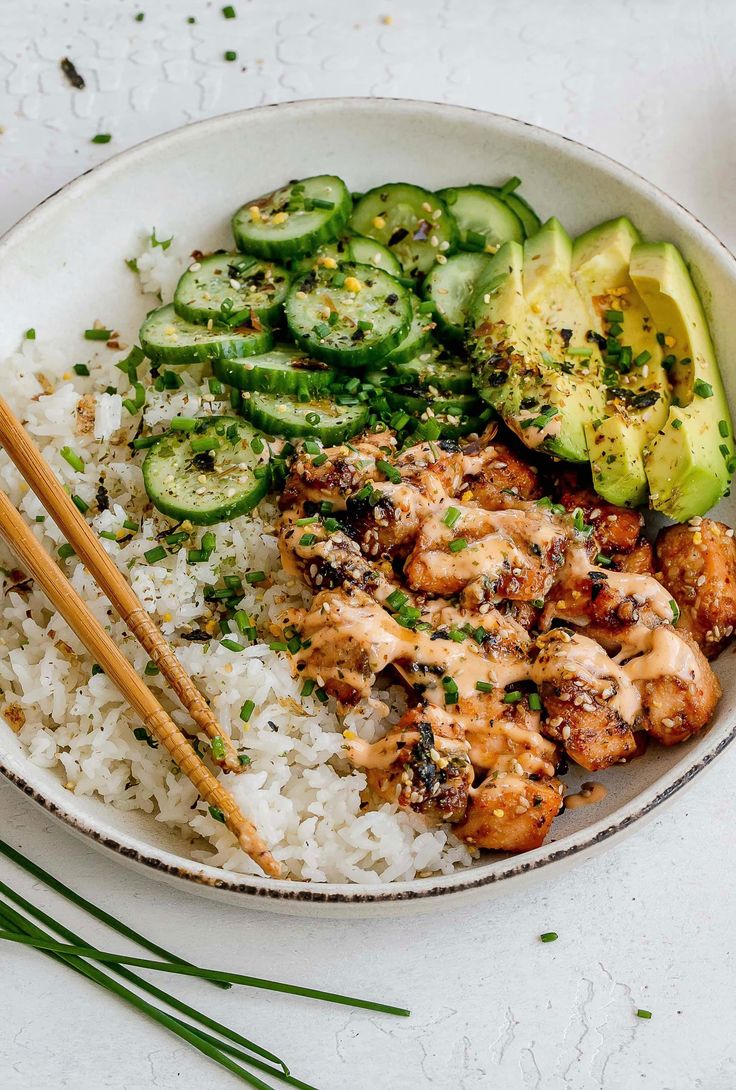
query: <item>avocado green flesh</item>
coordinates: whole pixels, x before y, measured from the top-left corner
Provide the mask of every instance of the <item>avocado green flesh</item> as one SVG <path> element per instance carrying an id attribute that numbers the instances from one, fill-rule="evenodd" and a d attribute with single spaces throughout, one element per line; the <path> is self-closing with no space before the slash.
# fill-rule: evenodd
<path id="1" fill-rule="evenodd" d="M 733 429 L 727 401 L 702 305 L 684 260 L 675 246 L 669 243 L 637 243 L 632 250 L 630 272 L 632 280 L 659 330 L 665 336 L 667 350 L 678 360 L 671 372 L 674 393 L 680 406 L 671 405 L 667 421 L 645 448 L 644 465 L 649 486 L 651 507 L 680 522 L 704 513 L 718 501 L 728 487 L 730 476 L 727 463 L 734 454 Z M 712 397 L 698 394 L 699 383 L 706 383 L 712 390 Z M 675 420 L 682 421 L 679 427 L 672 425 Z"/>
<path id="2" fill-rule="evenodd" d="M 471 332 L 468 341 L 476 388 L 529 448 L 537 448 L 567 461 L 584 462 L 588 460 L 585 425 L 603 414 L 605 405 L 599 348 L 585 340 L 588 330 L 601 328 L 578 294 L 570 278 L 571 245 L 557 221 L 552 221 L 524 245 L 509 241 L 498 250 L 479 279 L 469 311 Z M 573 330 L 570 344 L 590 348 L 590 357 L 568 357 L 565 350 L 567 337 L 561 330 Z"/>
<path id="3" fill-rule="evenodd" d="M 582 297 L 590 299 L 600 314 L 612 310 L 622 314 L 620 343 L 631 348 L 634 361 L 646 352 L 649 357 L 644 364 L 633 364 L 629 372 L 616 375 L 614 388 L 622 393 L 609 397 L 603 419 L 586 425 L 586 435 L 594 486 L 599 494 L 609 502 L 623 506 L 638 506 L 647 502 L 648 486 L 643 457 L 645 445 L 666 421 L 671 397 L 667 374 L 662 364 L 663 353 L 651 317 L 629 275 L 629 266 L 632 249 L 640 240 L 639 232 L 627 217 L 620 217 L 593 228 L 575 240 L 572 256 L 572 277 Z M 655 394 L 657 398 L 652 406 L 646 403 Z M 637 398 L 643 403 L 637 408 Z"/>

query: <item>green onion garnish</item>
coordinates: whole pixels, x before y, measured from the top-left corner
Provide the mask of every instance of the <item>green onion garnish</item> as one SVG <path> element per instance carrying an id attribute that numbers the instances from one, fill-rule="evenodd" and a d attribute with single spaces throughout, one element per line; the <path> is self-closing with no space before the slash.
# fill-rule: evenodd
<path id="1" fill-rule="evenodd" d="M 199 436 L 191 439 L 191 449 L 196 453 L 204 453 L 219 449 L 220 445 L 219 440 L 215 437 Z"/>
<path id="2" fill-rule="evenodd" d="M 696 379 L 693 386 L 694 391 L 696 395 L 702 398 L 709 398 L 713 396 L 713 387 L 708 383 L 700 379 Z"/>
<path id="3" fill-rule="evenodd" d="M 144 674 L 147 676 L 155 676 L 159 674 L 160 670 L 157 664 L 151 660 L 149 660 L 146 665 L 144 669 Z"/>
<path id="4" fill-rule="evenodd" d="M 392 465 L 383 459 L 376 459 L 376 468 L 383 473 L 390 482 L 397 484 L 401 482 L 402 478 L 400 472 Z"/>
<path id="5" fill-rule="evenodd" d="M 223 812 L 220 808 L 210 805 L 208 808 L 210 814 L 213 819 L 224 824 L 226 820 Z"/>
<path id="6" fill-rule="evenodd" d="M 110 142 L 112 138 L 111 134 L 107 133 L 99 133 L 94 136 L 91 140 L 92 143 L 97 144 L 106 144 Z"/>
<path id="7" fill-rule="evenodd" d="M 516 703 L 521 701 L 523 695 L 521 691 L 517 690 L 505 693 L 502 699 L 503 703 L 510 704 Z"/>
<path id="8" fill-rule="evenodd" d="M 167 556 L 167 552 L 164 546 L 160 545 L 146 551 L 143 555 L 147 562 L 152 565 L 163 559 Z"/>
<path id="9" fill-rule="evenodd" d="M 726 438 L 729 434 L 729 426 L 727 420 L 720 420 L 718 426 L 720 436 Z"/>
<path id="10" fill-rule="evenodd" d="M 236 11 L 232 5 L 227 5 L 222 8 L 222 12 L 223 16 L 227 19 L 234 19 L 236 16 Z"/>
<path id="11" fill-rule="evenodd" d="M 468 544 L 467 538 L 460 537 L 449 542 L 448 547 L 452 553 L 457 553 L 467 548 Z"/>
<path id="12" fill-rule="evenodd" d="M 314 690 L 316 682 L 312 679 L 307 679 L 304 683 L 301 692 L 301 697 L 309 697 Z"/>
<path id="13" fill-rule="evenodd" d="M 257 583 L 266 580 L 266 573 L 262 571 L 252 571 L 245 574 L 244 578 L 246 583 L 251 584 Z"/>
<path id="14" fill-rule="evenodd" d="M 536 692 L 531 692 L 528 697 L 528 703 L 530 710 L 541 711 L 542 707 L 542 703 L 540 695 Z"/>
<path id="15" fill-rule="evenodd" d="M 110 339 L 112 335 L 112 331 L 107 329 L 101 329 L 93 328 L 84 330 L 84 338 L 91 341 L 106 341 Z"/>
<path id="16" fill-rule="evenodd" d="M 483 693 L 489 693 L 493 691 L 495 687 L 491 683 L 483 681 L 478 681 L 475 686 L 476 690 Z"/>
<path id="17" fill-rule="evenodd" d="M 225 61 L 229 62 L 233 62 L 237 60 L 237 52 L 233 50 L 227 50 L 224 54 Z"/>
<path id="18" fill-rule="evenodd" d="M 216 736 L 211 739 L 211 748 L 212 756 L 215 761 L 222 761 L 225 757 L 225 746 L 223 740 L 220 736 Z"/>
<path id="19" fill-rule="evenodd" d="M 89 505 L 79 496 L 74 493 L 71 497 L 72 501 L 80 512 L 81 514 L 85 514 L 89 509 Z"/>
<path id="20" fill-rule="evenodd" d="M 79 376 L 86 377 L 90 375 L 89 367 L 83 363 L 78 363 L 73 366 L 74 373 Z"/>
<path id="21" fill-rule="evenodd" d="M 244 702 L 241 708 L 239 715 L 241 720 L 248 723 L 255 708 L 255 703 L 249 699 Z"/>
<path id="22" fill-rule="evenodd" d="M 611 310 L 605 310 L 604 316 L 605 320 L 610 323 L 619 323 L 623 321 L 623 311 Z"/>
<path id="23" fill-rule="evenodd" d="M 35 328 L 31 327 L 32 328 L 27 329 L 25 333 L 25 339 L 32 340 L 36 340 L 36 332 Z"/>
<path id="24" fill-rule="evenodd" d="M 222 646 L 232 652 L 238 653 L 245 650 L 244 646 L 236 641 L 232 640 L 226 638 L 220 641 Z"/>
<path id="25" fill-rule="evenodd" d="M 674 599 L 670 599 L 670 602 L 669 602 L 673 617 L 673 624 L 676 624 L 679 619 L 680 615 L 680 611 L 679 607 Z"/>
<path id="26" fill-rule="evenodd" d="M 72 468 L 78 472 L 83 472 L 85 463 L 80 456 L 68 446 L 63 446 L 60 451 L 61 456 Z"/>
<path id="27" fill-rule="evenodd" d="M 449 528 L 452 529 L 461 517 L 461 512 L 458 508 L 450 506 L 446 512 L 441 521 Z"/>
<path id="28" fill-rule="evenodd" d="M 638 1018 L 647 1020 L 652 1018 L 652 1012 L 648 1010 L 639 1008 L 636 1012 L 636 1015 Z"/>
<path id="29" fill-rule="evenodd" d="M 540 935 L 540 940 L 545 943 L 556 941 L 558 938 L 558 934 L 555 932 L 547 932 Z"/>
<path id="30" fill-rule="evenodd" d="M 296 520 L 295 523 L 296 526 L 303 526 L 312 524 L 316 523 L 320 521 L 318 515 L 310 515 Z"/>
<path id="31" fill-rule="evenodd" d="M 75 555 L 73 547 L 70 544 L 66 543 L 60 546 L 57 551 L 60 559 L 65 560 L 70 558 Z"/>

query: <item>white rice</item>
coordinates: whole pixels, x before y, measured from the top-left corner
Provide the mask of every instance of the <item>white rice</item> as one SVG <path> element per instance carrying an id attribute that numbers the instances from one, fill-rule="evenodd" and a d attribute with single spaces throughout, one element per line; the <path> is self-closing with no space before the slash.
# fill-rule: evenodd
<path id="1" fill-rule="evenodd" d="M 141 525 L 128 542 L 102 541 L 209 700 L 223 728 L 252 759 L 248 772 L 225 780 L 247 816 L 253 820 L 290 877 L 318 882 L 390 882 L 429 872 L 448 872 L 471 861 L 469 850 L 444 829 L 427 828 L 421 819 L 387 804 L 366 812 L 360 802 L 366 779 L 340 756 L 346 727 L 369 741 L 381 736 L 406 705 L 400 686 L 377 688 L 373 699 L 340 721 L 332 705 L 299 696 L 301 683 L 291 675 L 289 656 L 268 649 L 269 627 L 290 606 L 308 603 L 309 591 L 281 571 L 274 527 L 277 511 L 271 502 L 263 502 L 256 512 L 214 528 L 218 545 L 209 562 L 188 567 L 185 549 L 152 566 L 142 556 L 171 523 L 150 507 L 141 481 L 141 454 L 132 459 L 128 445 L 139 420 L 121 406 L 128 382 L 113 365 L 127 354 L 90 341 L 89 378 L 72 372 L 70 352 L 26 339 L 17 353 L 2 362 L 3 392 L 64 483 L 95 510 L 94 502 L 101 470 L 110 496 L 110 509 L 90 518 L 95 531 L 119 531 L 126 517 Z M 0 599 L 0 711 L 17 702 L 26 717 L 18 736 L 35 764 L 58 770 L 67 789 L 79 795 L 94 795 L 120 810 L 143 810 L 182 833 L 182 852 L 229 870 L 251 873 L 259 871 L 160 748 L 155 749 L 132 735 L 139 723 L 105 674 L 92 674 L 93 662 L 35 584 L 26 595 L 12 590 Z M 241 607 L 256 617 L 262 641 L 238 653 L 224 649 L 216 638 L 207 644 L 187 642 L 178 634 L 212 620 L 202 591 L 224 575 L 262 569 L 270 579 L 246 588 Z M 150 387 L 144 415 L 147 427 L 158 429 L 179 412 L 194 416 L 207 401 L 218 410 L 199 366 L 181 370 L 184 385 L 179 391 L 158 393 Z M 138 671 L 142 674 L 148 657 L 117 618 L 85 569 L 73 558 L 64 562 L 72 583 Z M 167 250 L 146 244 L 137 260 L 142 289 L 168 301 L 186 260 L 174 241 Z M 48 550 L 54 554 L 64 540 L 51 519 L 35 523 L 44 510 L 4 455 L 0 452 L 0 482 Z M 94 397 L 94 429 L 79 435 L 74 411 L 85 393 Z M 188 726 L 188 716 L 171 699 L 159 676 L 147 680 L 179 725 Z M 59 454 L 67 444 L 86 462 L 83 473 L 76 472 Z M 19 565 L 0 543 L 0 565 L 9 572 Z M 248 724 L 241 722 L 239 711 L 248 698 L 257 705 Z M 134 330 L 120 330 L 123 339 L 134 343 Z M 0 717 L 0 730 L 11 729 Z"/>

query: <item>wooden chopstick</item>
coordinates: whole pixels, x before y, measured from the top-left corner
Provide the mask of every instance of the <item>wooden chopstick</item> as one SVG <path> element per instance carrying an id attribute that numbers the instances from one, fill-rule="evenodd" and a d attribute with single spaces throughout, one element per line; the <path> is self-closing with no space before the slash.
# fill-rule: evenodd
<path id="1" fill-rule="evenodd" d="M 175 764 L 186 774 L 204 800 L 223 814 L 227 826 L 235 835 L 244 851 L 260 865 L 267 874 L 278 878 L 281 869 L 261 839 L 254 825 L 245 818 L 232 796 L 201 761 L 192 746 L 90 611 L 58 567 L 42 547 L 4 492 L 0 491 L 0 534 L 27 570 L 44 590 L 51 602 L 136 712 L 147 729 L 166 748 Z"/>
<path id="2" fill-rule="evenodd" d="M 224 756 L 218 763 L 228 771 L 242 772 L 243 768 L 231 739 L 222 729 L 210 708 L 159 629 L 146 611 L 128 583 L 59 482 L 53 471 L 5 400 L 0 396 L 0 442 L 19 471 L 126 624 L 168 681 L 177 696 L 199 728 L 211 738 L 220 737 L 223 743 Z"/>

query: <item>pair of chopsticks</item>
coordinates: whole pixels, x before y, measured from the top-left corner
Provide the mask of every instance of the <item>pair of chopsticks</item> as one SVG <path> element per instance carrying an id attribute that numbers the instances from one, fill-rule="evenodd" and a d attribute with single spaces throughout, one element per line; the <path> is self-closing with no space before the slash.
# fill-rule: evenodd
<path id="1" fill-rule="evenodd" d="M 219 810 L 244 851 L 270 876 L 278 877 L 281 870 L 252 823 L 248 821 L 229 792 L 201 761 L 191 744 L 104 630 L 13 506 L 8 496 L 0 490 L 0 534 L 95 660 L 120 691 L 148 729 L 211 807 Z M 220 738 L 226 750 L 222 766 L 237 773 L 243 770 L 231 739 L 223 732 L 209 706 L 128 583 L 100 543 L 5 400 L 0 395 L 0 444 L 128 627 L 158 667 L 198 727 L 211 738 Z"/>

